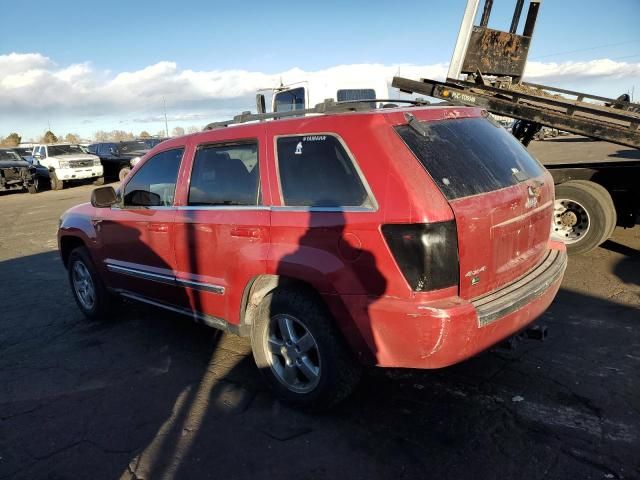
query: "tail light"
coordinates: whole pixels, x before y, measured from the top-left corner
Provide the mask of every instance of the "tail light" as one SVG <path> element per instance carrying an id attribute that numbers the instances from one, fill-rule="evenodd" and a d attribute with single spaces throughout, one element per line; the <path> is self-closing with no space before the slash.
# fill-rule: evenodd
<path id="1" fill-rule="evenodd" d="M 428 291 L 457 285 L 459 281 L 459 270 L 457 233 L 455 221 L 449 221 L 426 224 L 390 224 L 382 226 L 382 232 L 389 247 L 399 267 L 408 283 L 414 291 Z"/>

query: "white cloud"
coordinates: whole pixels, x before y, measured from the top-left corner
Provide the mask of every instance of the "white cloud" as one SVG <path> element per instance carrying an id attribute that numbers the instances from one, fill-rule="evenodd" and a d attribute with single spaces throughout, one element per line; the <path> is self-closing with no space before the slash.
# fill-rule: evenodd
<path id="1" fill-rule="evenodd" d="M 132 72 L 113 72 L 95 69 L 90 63 L 83 63 L 59 66 L 49 58 L 37 53 L 12 53 L 0 56 L 0 111 L 16 118 L 34 118 L 44 111 L 51 120 L 59 117 L 82 124 L 85 120 L 110 115 L 132 123 L 159 122 L 163 97 L 174 121 L 201 123 L 205 119 L 213 120 L 253 106 L 253 97 L 257 90 L 305 80 L 324 82 L 330 80 L 361 78 L 390 80 L 396 74 L 411 78 L 427 77 L 442 80 L 446 76 L 447 64 L 417 65 L 393 65 L 371 64 L 342 65 L 315 71 L 306 71 L 296 68 L 273 74 L 242 70 L 222 70 L 200 71 L 179 68 L 177 62 L 163 61 Z M 526 78 L 531 81 L 556 85 L 579 84 L 583 80 L 599 81 L 605 85 L 607 80 L 624 79 L 631 84 L 640 82 L 640 63 L 628 63 L 601 59 L 588 62 L 544 63 L 532 61 L 528 63 Z M 11 128 L 5 120 L 0 127 Z M 610 92 L 610 96 L 617 96 L 619 92 Z"/>

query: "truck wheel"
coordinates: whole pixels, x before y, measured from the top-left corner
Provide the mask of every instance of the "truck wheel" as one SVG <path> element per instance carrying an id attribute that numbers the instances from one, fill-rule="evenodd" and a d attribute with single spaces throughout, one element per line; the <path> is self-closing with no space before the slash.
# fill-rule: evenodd
<path id="1" fill-rule="evenodd" d="M 110 311 L 110 296 L 94 266 L 86 247 L 78 247 L 71 252 L 67 265 L 69 279 L 74 297 L 78 306 L 85 316 L 92 319 L 100 319 L 105 318 Z"/>
<path id="2" fill-rule="evenodd" d="M 38 190 L 37 186 L 34 181 L 34 184 L 28 185 L 27 189 L 30 194 L 34 194 L 38 192 Z"/>
<path id="3" fill-rule="evenodd" d="M 99 177 L 94 180 L 93 184 L 97 186 L 101 186 L 104 185 L 105 182 L 104 177 Z"/>
<path id="4" fill-rule="evenodd" d="M 614 205 L 609 195 L 605 196 L 599 189 L 593 187 L 593 182 L 581 181 L 570 181 L 556 186 L 556 198 L 554 208 L 554 216 L 552 226 L 552 239 L 565 242 L 569 254 L 579 254 L 589 252 L 605 241 L 610 235 L 615 225 L 616 214 Z"/>
<path id="5" fill-rule="evenodd" d="M 286 402 L 303 409 L 312 411 L 327 410 L 344 399 L 354 390 L 360 378 L 361 368 L 356 362 L 325 308 L 311 296 L 303 291 L 281 287 L 268 294 L 261 303 L 251 333 L 252 350 L 256 364 L 276 395 Z"/>
<path id="6" fill-rule="evenodd" d="M 132 168 L 124 166 L 126 167 L 122 167 L 119 171 L 118 176 L 120 182 L 124 181 L 124 180 L 131 170 L 131 169 Z"/>
<path id="7" fill-rule="evenodd" d="M 611 213 L 607 218 L 609 225 L 608 233 L 606 236 L 605 240 L 609 239 L 613 233 L 617 224 L 617 212 L 610 194 L 605 187 L 595 182 L 584 180 L 573 180 L 577 184 L 584 185 L 585 188 L 590 189 L 600 196 L 601 198 L 607 206 L 607 210 L 611 212 Z"/>
<path id="8" fill-rule="evenodd" d="M 50 177 L 51 189 L 54 190 L 61 190 L 64 188 L 64 184 L 63 180 L 58 179 L 57 175 L 56 175 L 55 171 L 51 171 L 53 172 L 50 172 Z"/>

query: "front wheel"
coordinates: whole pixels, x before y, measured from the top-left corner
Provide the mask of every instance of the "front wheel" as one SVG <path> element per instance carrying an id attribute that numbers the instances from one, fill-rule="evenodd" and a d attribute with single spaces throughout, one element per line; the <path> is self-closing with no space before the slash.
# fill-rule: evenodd
<path id="1" fill-rule="evenodd" d="M 305 292 L 281 287 L 268 294 L 261 303 L 257 318 L 252 328 L 251 339 L 254 358 L 263 375 L 279 398 L 302 409 L 315 411 L 329 409 L 347 397 L 355 388 L 360 377 L 360 367 L 356 362 L 325 308 L 320 302 Z"/>
<path id="2" fill-rule="evenodd" d="M 50 172 L 50 177 L 51 189 L 54 190 L 61 190 L 64 188 L 64 184 L 63 180 L 59 179 L 57 176 L 55 171 L 51 171 L 53 172 Z"/>
<path id="3" fill-rule="evenodd" d="M 569 254 L 580 254 L 588 252 L 594 249 L 609 238 L 615 226 L 616 220 L 616 211 L 611 197 L 603 187 L 592 182 L 576 180 L 567 182 L 556 186 L 556 198 L 554 206 L 554 216 L 552 227 L 551 237 L 555 240 L 563 241 L 566 245 Z"/>
<path id="4" fill-rule="evenodd" d="M 85 316 L 92 319 L 100 319 L 105 318 L 110 311 L 110 295 L 103 283 L 85 247 L 78 247 L 71 252 L 67 265 L 68 275 L 74 297 L 78 306 Z"/>

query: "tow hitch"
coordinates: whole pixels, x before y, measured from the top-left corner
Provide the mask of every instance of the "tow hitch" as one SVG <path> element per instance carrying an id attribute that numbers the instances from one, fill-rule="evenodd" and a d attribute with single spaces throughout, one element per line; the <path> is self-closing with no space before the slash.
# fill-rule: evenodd
<path id="1" fill-rule="evenodd" d="M 522 341 L 527 340 L 532 340 L 543 341 L 547 338 L 548 330 L 546 325 L 534 325 L 508 338 L 497 345 L 496 349 L 509 350 L 515 350 Z"/>

